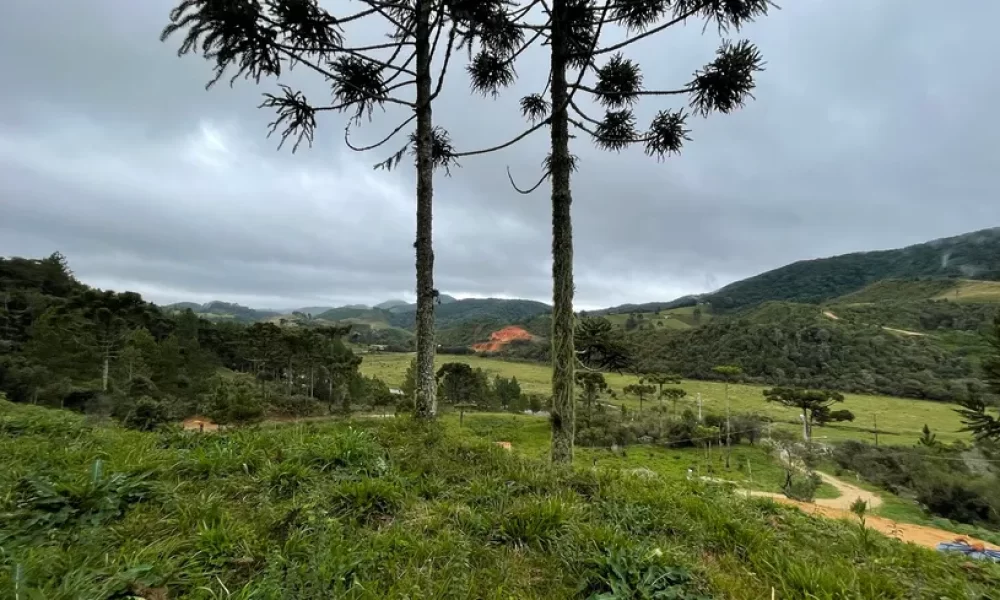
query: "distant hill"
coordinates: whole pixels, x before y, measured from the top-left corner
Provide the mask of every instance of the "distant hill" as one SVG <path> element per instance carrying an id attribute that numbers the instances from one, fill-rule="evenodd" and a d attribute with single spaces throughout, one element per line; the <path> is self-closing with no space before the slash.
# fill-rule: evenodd
<path id="1" fill-rule="evenodd" d="M 218 301 L 213 301 L 200 305 L 188 302 L 184 302 L 167 305 L 162 307 L 166 312 L 179 312 L 189 309 L 199 316 L 212 320 L 232 319 L 238 321 L 245 322 L 260 321 L 279 316 L 282 313 L 271 310 L 262 310 L 254 309 L 237 304 Z"/>
<path id="2" fill-rule="evenodd" d="M 388 318 L 390 313 L 386 310 L 375 308 L 363 308 L 344 306 L 345 307 L 334 308 L 313 316 L 316 318 L 331 321 L 341 321 L 351 319 L 360 319 L 373 322 L 382 322 L 388 325 Z"/>
<path id="3" fill-rule="evenodd" d="M 993 228 L 892 250 L 855 253 L 820 259 L 800 261 L 726 286 L 715 292 L 701 296 L 701 300 L 709 302 L 716 311 L 728 311 L 776 300 L 809 303 L 819 303 L 858 291 L 875 282 L 886 279 L 913 279 L 918 278 L 1000 280 L 1000 228 Z"/>
<path id="4" fill-rule="evenodd" d="M 164 306 L 163 308 L 167 310 L 183 311 L 189 309 L 195 312 L 201 311 L 202 306 L 201 304 L 190 302 L 180 302 Z"/>
<path id="5" fill-rule="evenodd" d="M 637 304 L 624 304 L 588 312 L 587 314 L 591 316 L 597 316 L 634 313 L 646 313 L 697 305 L 700 296 L 692 295 L 687 295 L 671 301 L 659 302 L 652 302 Z"/>
<path id="6" fill-rule="evenodd" d="M 314 316 L 322 313 L 333 308 L 334 307 L 328 306 L 312 306 L 310 307 L 304 307 L 292 309 L 287 311 L 287 313 L 293 313 L 297 312 L 300 313 Z M 367 307 L 360 305 L 365 308 Z"/>
<path id="7" fill-rule="evenodd" d="M 408 303 L 402 300 L 388 300 L 373 307 L 396 313 L 416 311 L 416 303 Z M 459 301 L 455 297 L 445 294 L 440 294 L 437 299 L 438 305 L 448 304 Z"/>
<path id="8" fill-rule="evenodd" d="M 409 306 L 410 304 L 403 300 L 388 300 L 381 303 L 374 305 L 373 309 L 374 308 L 386 310 L 391 310 L 391 309 L 403 306 Z"/>
<path id="9" fill-rule="evenodd" d="M 464 299 L 451 302 L 445 302 L 435 307 L 435 320 L 438 327 L 443 328 L 465 321 L 479 321 L 490 319 L 501 325 L 512 324 L 527 320 L 535 316 L 551 312 L 551 307 L 544 303 L 528 300 L 487 298 L 485 299 Z M 410 329 L 415 325 L 415 312 L 409 311 L 400 313 L 390 313 L 389 322 L 395 326 Z"/>

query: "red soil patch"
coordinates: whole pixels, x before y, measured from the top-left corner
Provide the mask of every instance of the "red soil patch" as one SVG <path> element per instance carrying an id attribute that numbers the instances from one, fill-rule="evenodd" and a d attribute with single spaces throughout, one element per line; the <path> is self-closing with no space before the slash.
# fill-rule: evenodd
<path id="1" fill-rule="evenodd" d="M 210 431 L 216 431 L 220 427 L 210 419 L 206 417 L 194 416 L 196 417 L 190 417 L 182 422 L 183 429 L 187 430 Z"/>
<path id="2" fill-rule="evenodd" d="M 515 326 L 508 326 L 491 334 L 490 341 L 474 344 L 471 348 L 477 352 L 495 352 L 501 349 L 506 345 L 513 341 L 520 340 L 529 341 L 533 339 L 532 335 L 521 327 Z"/>

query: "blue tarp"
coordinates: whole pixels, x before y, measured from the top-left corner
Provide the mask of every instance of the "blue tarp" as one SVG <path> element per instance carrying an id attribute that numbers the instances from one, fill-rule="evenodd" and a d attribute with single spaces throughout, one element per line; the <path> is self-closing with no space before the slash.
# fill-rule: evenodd
<path id="1" fill-rule="evenodd" d="M 984 549 L 977 549 L 967 543 L 959 541 L 953 542 L 942 542 L 937 545 L 937 550 L 944 552 L 959 552 L 974 560 L 985 560 L 1000 563 L 1000 551 Z"/>

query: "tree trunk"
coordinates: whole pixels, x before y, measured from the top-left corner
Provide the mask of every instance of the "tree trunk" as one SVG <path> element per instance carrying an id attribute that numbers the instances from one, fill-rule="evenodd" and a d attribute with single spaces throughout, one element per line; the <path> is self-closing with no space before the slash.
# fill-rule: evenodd
<path id="1" fill-rule="evenodd" d="M 730 402 L 728 390 L 728 381 L 725 386 L 726 410 L 726 450 L 725 465 L 726 469 L 730 469 L 731 445 L 731 431 Z"/>
<path id="2" fill-rule="evenodd" d="M 809 420 L 807 411 L 804 407 L 802 416 L 803 426 L 803 438 L 805 442 L 811 441 L 811 433 L 809 424 Z"/>
<path id="3" fill-rule="evenodd" d="M 338 386 L 338 394 L 340 394 L 342 403 L 342 409 L 345 416 L 350 415 L 351 409 L 351 399 L 348 387 L 346 382 L 341 382 Z"/>
<path id="4" fill-rule="evenodd" d="M 105 352 L 103 359 L 102 378 L 102 391 L 107 393 L 109 382 L 109 376 L 110 356 L 110 352 Z"/>
<path id="5" fill-rule="evenodd" d="M 568 7 L 567 0 L 552 0 L 551 75 L 551 172 L 553 285 L 552 338 L 552 408 L 551 419 L 552 435 L 551 458 L 554 463 L 572 463 L 575 423 L 575 406 L 573 394 L 575 360 L 573 298 L 573 259 L 570 180 L 572 165 L 569 149 L 568 112 L 568 88 L 566 79 L 568 42 L 566 28 Z"/>
<path id="6" fill-rule="evenodd" d="M 424 419 L 435 418 L 437 408 L 434 369 L 435 356 L 434 307 L 435 298 L 433 278 L 432 215 L 433 195 L 433 119 L 431 103 L 430 42 L 432 5 L 430 0 L 416 0 L 415 46 L 416 64 L 417 168 L 416 286 L 417 297 L 416 318 L 416 375 L 415 416 Z"/>

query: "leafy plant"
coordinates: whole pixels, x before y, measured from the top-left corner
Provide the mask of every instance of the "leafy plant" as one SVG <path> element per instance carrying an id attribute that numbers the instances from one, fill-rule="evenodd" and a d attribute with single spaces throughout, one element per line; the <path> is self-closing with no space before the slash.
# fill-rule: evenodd
<path id="1" fill-rule="evenodd" d="M 92 463 L 88 476 L 67 481 L 52 481 L 43 477 L 27 477 L 20 480 L 15 487 L 14 512 L 4 516 L 3 528 L 21 535 L 44 537 L 56 536 L 80 526 L 98 526 L 120 517 L 129 506 L 147 499 L 151 492 L 148 480 L 149 473 L 134 476 L 118 473 L 104 476 L 103 460 L 97 459 Z"/>
<path id="2" fill-rule="evenodd" d="M 658 548 L 647 551 L 631 548 L 626 549 L 616 548 L 591 560 L 588 574 L 581 591 L 588 600 L 710 600 L 709 596 L 699 593 L 690 572 L 686 569 L 670 564 Z"/>

